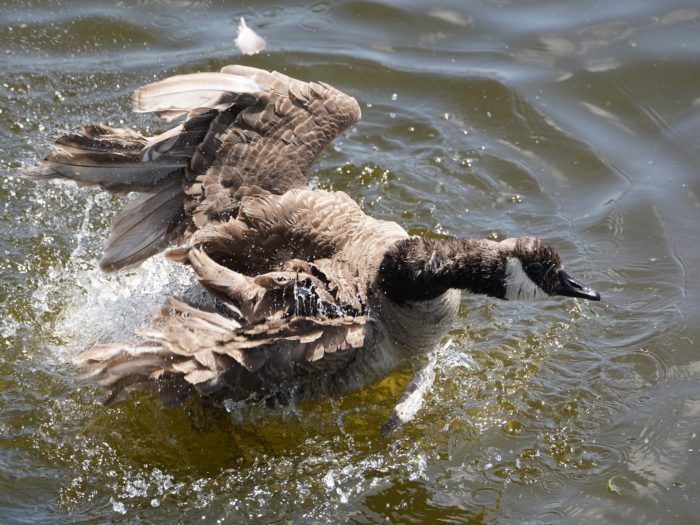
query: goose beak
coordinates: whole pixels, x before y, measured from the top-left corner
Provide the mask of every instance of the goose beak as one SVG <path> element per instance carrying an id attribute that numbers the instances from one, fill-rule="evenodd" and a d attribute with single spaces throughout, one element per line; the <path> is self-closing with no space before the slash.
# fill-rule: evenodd
<path id="1" fill-rule="evenodd" d="M 560 282 L 554 292 L 555 295 L 558 295 L 582 298 L 595 301 L 600 301 L 600 294 L 596 291 L 584 284 L 574 278 L 563 266 L 558 272 L 559 276 Z"/>

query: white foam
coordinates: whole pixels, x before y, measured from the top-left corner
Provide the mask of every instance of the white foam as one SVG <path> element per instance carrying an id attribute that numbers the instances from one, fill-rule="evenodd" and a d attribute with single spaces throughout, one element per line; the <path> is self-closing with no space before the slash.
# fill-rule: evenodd
<path id="1" fill-rule="evenodd" d="M 65 307 L 55 323 L 54 334 L 67 343 L 64 349 L 57 349 L 57 354 L 64 354 L 68 360 L 77 353 L 95 344 L 112 341 L 130 339 L 136 328 L 148 322 L 149 318 L 160 308 L 168 295 L 193 297 L 202 303 L 206 294 L 194 283 L 191 270 L 185 266 L 166 259 L 161 255 L 157 255 L 135 270 L 114 274 L 104 274 L 96 266 L 86 269 L 74 268 L 71 278 L 61 278 L 61 283 L 74 283 L 74 287 L 65 287 L 62 291 Z"/>

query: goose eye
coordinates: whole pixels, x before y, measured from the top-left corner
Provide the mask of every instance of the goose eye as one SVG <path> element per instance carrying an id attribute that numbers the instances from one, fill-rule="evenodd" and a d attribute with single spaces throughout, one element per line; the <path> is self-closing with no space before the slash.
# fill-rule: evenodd
<path id="1" fill-rule="evenodd" d="M 534 262 L 527 265 L 525 271 L 526 269 L 526 273 L 533 277 L 539 277 L 542 275 L 543 271 L 543 265 L 538 262 Z"/>

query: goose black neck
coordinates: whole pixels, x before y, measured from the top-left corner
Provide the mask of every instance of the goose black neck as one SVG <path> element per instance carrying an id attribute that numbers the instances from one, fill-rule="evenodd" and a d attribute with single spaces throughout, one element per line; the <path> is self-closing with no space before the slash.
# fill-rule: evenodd
<path id="1" fill-rule="evenodd" d="M 397 302 L 428 300 L 438 297 L 449 289 L 454 288 L 501 298 L 505 297 L 504 277 L 505 273 L 505 258 L 501 245 L 497 242 L 479 239 L 457 239 L 453 238 L 429 239 L 414 237 L 399 241 L 385 254 L 379 270 L 379 284 L 390 299 Z"/>

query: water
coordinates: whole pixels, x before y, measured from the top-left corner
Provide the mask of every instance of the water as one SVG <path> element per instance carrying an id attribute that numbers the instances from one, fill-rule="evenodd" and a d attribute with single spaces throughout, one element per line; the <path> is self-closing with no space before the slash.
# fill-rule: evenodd
<path id="1" fill-rule="evenodd" d="M 446 1 L 439 3 L 358 1 L 235 5 L 215 1 L 57 2 L 15 0 L 0 7 L 0 203 L 1 209 L 0 522 L 293 523 L 357 522 L 580 523 L 697 523 L 700 472 L 700 337 L 698 225 L 700 221 L 700 4 L 684 1 Z M 450 346 L 437 354 L 436 381 L 416 419 L 387 441 L 379 436 L 380 425 L 411 375 L 401 370 L 363 392 L 286 409 L 228 407 L 218 417 L 194 406 L 166 411 L 147 393 L 105 410 L 99 403 L 103 392 L 78 380 L 70 358 L 95 343 L 128 337 L 169 294 L 197 294 L 187 270 L 157 258 L 134 272 L 104 276 L 95 267 L 110 219 L 121 206 L 116 198 L 62 184 L 39 186 L 17 178 L 18 167 L 37 163 L 55 137 L 93 119 L 153 132 L 165 129 L 159 121 L 129 113 L 129 95 L 138 85 L 172 74 L 215 69 L 232 62 L 273 69 L 304 79 L 323 80 L 358 97 L 364 118 L 321 156 L 311 180 L 319 187 L 347 191 L 374 217 L 396 220 L 413 233 L 502 237 L 528 234 L 544 237 L 558 247 L 572 272 L 602 291 L 601 304 L 556 298 L 530 305 L 465 296 Z M 266 52 L 241 58 L 232 44 L 240 15 L 269 41 Z"/>

